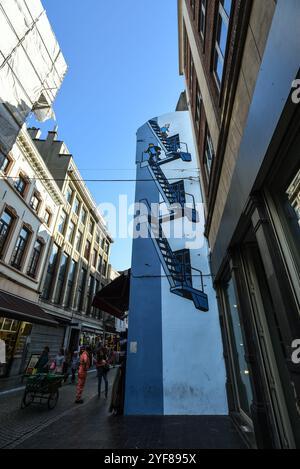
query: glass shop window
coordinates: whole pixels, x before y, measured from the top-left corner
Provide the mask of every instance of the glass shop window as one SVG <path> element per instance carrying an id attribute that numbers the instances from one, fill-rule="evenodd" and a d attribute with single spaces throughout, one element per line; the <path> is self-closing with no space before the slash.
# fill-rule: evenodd
<path id="1" fill-rule="evenodd" d="M 251 418 L 251 413 L 250 409 L 253 399 L 253 394 L 251 382 L 251 372 L 245 358 L 246 352 L 246 340 L 242 317 L 240 312 L 232 278 L 230 278 L 224 286 L 224 300 L 227 320 L 229 328 L 230 341 L 231 345 L 231 359 L 235 375 L 235 380 L 238 403 L 241 410 Z"/>

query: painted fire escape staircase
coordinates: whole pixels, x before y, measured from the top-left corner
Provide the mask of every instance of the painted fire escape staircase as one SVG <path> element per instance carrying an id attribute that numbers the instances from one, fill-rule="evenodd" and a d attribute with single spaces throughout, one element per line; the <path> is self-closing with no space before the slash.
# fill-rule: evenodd
<path id="1" fill-rule="evenodd" d="M 148 219 L 146 220 L 151 237 L 170 285 L 170 291 L 175 294 L 182 297 L 193 301 L 195 308 L 205 312 L 209 310 L 207 294 L 204 293 L 203 276 L 201 271 L 192 267 L 183 262 L 178 253 L 172 251 L 171 247 L 162 229 L 162 224 L 165 219 L 159 215 L 154 218 L 151 214 L 151 210 L 148 200 L 140 200 L 148 206 Z M 183 180 L 178 180 L 175 184 L 171 184 L 162 170 L 162 166 L 172 161 L 180 159 L 189 163 L 192 159 L 186 144 L 181 143 L 178 135 L 167 137 L 162 133 L 159 126 L 155 120 L 150 120 L 148 124 L 156 139 L 158 139 L 161 148 L 165 154 L 164 158 L 155 160 L 151 158 L 146 162 L 142 162 L 142 166 L 147 165 L 150 172 L 166 205 L 170 211 L 181 217 L 186 215 L 194 224 L 200 220 L 196 209 L 194 196 L 185 192 Z M 192 208 L 186 208 L 186 196 L 192 197 Z M 174 212 L 175 203 L 179 208 Z"/>
<path id="2" fill-rule="evenodd" d="M 181 159 L 182 161 L 189 162 L 191 161 L 191 154 L 186 150 L 188 150 L 186 145 L 185 151 L 182 151 L 181 144 L 179 140 L 179 136 L 171 137 L 168 138 L 163 136 L 159 126 L 154 120 L 150 120 L 149 125 L 154 135 L 160 140 L 160 145 L 165 153 L 166 157 L 159 161 L 149 161 L 149 171 L 157 185 L 164 200 L 167 206 L 173 205 L 177 204 L 188 218 L 191 221 L 195 223 L 200 220 L 196 210 L 194 196 L 179 189 L 180 183 L 182 183 L 182 187 L 184 187 L 183 181 L 179 181 L 179 184 L 170 184 L 163 171 L 161 166 L 175 160 Z M 191 207 L 188 207 L 186 197 L 187 195 L 190 200 Z"/>
<path id="3" fill-rule="evenodd" d="M 173 252 L 167 239 L 162 229 L 162 218 L 158 218 L 151 216 L 150 206 L 147 200 L 145 199 L 140 202 L 146 203 L 148 207 L 149 213 L 147 222 L 149 234 L 153 240 L 156 250 L 170 285 L 170 291 L 175 294 L 182 297 L 193 301 L 196 309 L 207 312 L 209 310 L 207 294 L 204 293 L 203 278 L 202 272 L 198 269 L 193 268 L 187 269 L 185 265 L 178 259 L 175 252 Z M 194 288 L 196 283 L 199 288 Z"/>

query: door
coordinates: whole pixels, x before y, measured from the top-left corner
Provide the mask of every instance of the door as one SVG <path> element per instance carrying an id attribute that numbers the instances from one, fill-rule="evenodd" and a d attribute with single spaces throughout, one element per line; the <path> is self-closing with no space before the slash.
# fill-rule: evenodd
<path id="1" fill-rule="evenodd" d="M 285 370 L 283 352 L 284 343 L 276 317 L 273 301 L 269 289 L 266 275 L 258 246 L 256 241 L 243 245 L 242 252 L 242 259 L 250 304 L 259 348 L 258 353 L 263 375 L 264 375 L 267 385 L 268 400 L 271 404 L 270 412 L 272 417 L 274 438 L 279 448 L 295 448 L 295 443 L 289 417 L 283 385 L 289 383 L 289 377 Z"/>

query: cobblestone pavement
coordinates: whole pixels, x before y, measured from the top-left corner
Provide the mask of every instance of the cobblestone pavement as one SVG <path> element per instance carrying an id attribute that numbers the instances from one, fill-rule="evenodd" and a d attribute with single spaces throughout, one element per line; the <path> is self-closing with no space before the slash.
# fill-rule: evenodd
<path id="1" fill-rule="evenodd" d="M 228 416 L 112 416 L 108 411 L 110 399 L 104 400 L 104 382 L 101 399 L 97 398 L 97 381 L 95 372 L 91 372 L 88 376 L 83 396 L 85 404 L 79 405 L 74 404 L 75 396 L 75 386 L 67 384 L 60 389 L 60 396 L 56 407 L 53 411 L 48 410 L 47 405 L 32 405 L 22 410 L 20 408 L 23 391 L 16 392 L 11 394 L 0 395 L 0 448 L 33 449 L 66 449 L 70 448 L 85 449 L 89 448 L 100 449 L 210 449 L 226 448 L 241 449 L 246 448 Z M 111 370 L 108 375 L 110 389 L 116 370 Z"/>
<path id="2" fill-rule="evenodd" d="M 12 393 L 0 395 L 0 448 L 13 448 L 60 419 L 65 418 L 72 412 L 77 413 L 79 407 L 85 407 L 97 394 L 97 380 L 95 370 L 89 372 L 83 395 L 84 403 L 79 406 L 74 404 L 76 386 L 71 384 L 64 384 L 59 390 L 60 393 L 57 405 L 54 410 L 48 410 L 47 403 L 39 405 L 31 405 L 25 409 L 21 409 L 21 402 L 24 390 L 22 390 Z M 108 375 L 110 387 L 116 370 L 112 369 Z M 104 384 L 102 381 L 102 395 L 104 391 Z"/>

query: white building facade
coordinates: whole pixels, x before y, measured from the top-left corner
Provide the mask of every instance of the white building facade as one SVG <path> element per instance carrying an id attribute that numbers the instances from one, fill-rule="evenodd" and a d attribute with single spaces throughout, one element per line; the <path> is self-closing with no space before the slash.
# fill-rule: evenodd
<path id="1" fill-rule="evenodd" d="M 199 183 L 199 176 L 188 112 L 176 112 L 150 120 L 138 130 L 136 161 L 137 167 L 135 231 L 133 245 L 130 294 L 125 409 L 125 414 L 190 415 L 204 414 L 209 415 L 228 413 L 225 387 L 225 373 L 218 310 L 210 269 L 208 248 L 204 235 L 204 216 Z"/>
<path id="2" fill-rule="evenodd" d="M 40 344 L 46 336 L 51 336 L 52 344 L 57 345 L 65 332 L 59 327 L 59 323 L 38 306 L 40 290 L 40 285 L 60 206 L 64 204 L 63 195 L 56 183 L 52 179 L 51 174 L 32 141 L 24 125 L 8 157 L 3 157 L 0 161 L 0 295 L 0 338 L 6 343 L 6 361 L 0 365 L 0 376 L 17 375 L 23 371 L 24 366 L 30 352 L 40 353 L 35 344 Z"/>

